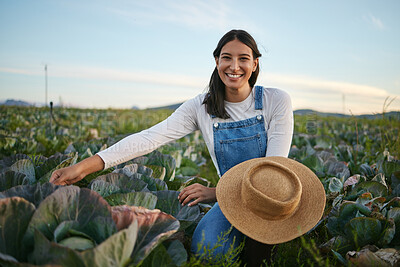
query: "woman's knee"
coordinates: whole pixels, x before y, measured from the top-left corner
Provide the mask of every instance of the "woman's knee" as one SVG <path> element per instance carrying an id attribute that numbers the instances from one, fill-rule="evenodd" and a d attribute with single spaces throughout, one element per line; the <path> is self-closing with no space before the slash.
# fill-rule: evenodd
<path id="1" fill-rule="evenodd" d="M 233 227 L 232 226 L 222 213 L 217 202 L 212 209 L 203 217 L 196 228 L 192 238 L 192 244 L 191 249 L 192 253 L 199 255 L 210 252 L 214 255 L 221 254 L 226 254 L 231 247 L 236 248 L 240 243 L 243 239 L 243 234 Z"/>

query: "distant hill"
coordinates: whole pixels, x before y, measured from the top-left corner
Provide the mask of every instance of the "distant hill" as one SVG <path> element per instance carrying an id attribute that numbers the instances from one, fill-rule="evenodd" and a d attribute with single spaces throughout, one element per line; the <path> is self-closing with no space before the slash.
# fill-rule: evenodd
<path id="1" fill-rule="evenodd" d="M 30 103 L 24 101 L 11 99 L 8 99 L 4 102 L 0 103 L 0 105 L 11 106 L 34 106 L 32 105 L 34 104 Z"/>
<path id="2" fill-rule="evenodd" d="M 179 104 L 174 104 L 165 106 L 150 108 L 148 109 L 152 110 L 156 110 L 165 109 L 175 110 L 184 103 L 177 103 Z"/>
<path id="3" fill-rule="evenodd" d="M 321 117 L 330 117 L 328 116 L 337 117 L 351 117 L 354 115 L 350 115 L 338 113 L 331 113 L 319 112 L 314 110 L 308 109 L 298 109 L 300 110 L 295 110 L 294 113 L 296 115 L 309 115 L 314 114 Z M 368 114 L 356 115 L 353 117 L 362 118 L 373 119 L 382 117 L 382 113 L 378 114 Z M 391 118 L 400 120 L 400 111 L 393 111 L 385 113 L 385 117 L 387 118 Z"/>
<path id="4" fill-rule="evenodd" d="M 304 115 L 315 114 L 319 116 L 326 117 L 326 116 L 343 117 L 347 117 L 350 115 L 347 115 L 339 113 L 330 113 L 320 112 L 310 109 L 298 109 L 300 110 L 295 110 L 294 113 L 296 115 Z"/>
<path id="5" fill-rule="evenodd" d="M 385 118 L 390 118 L 396 120 L 400 120 L 400 111 L 392 111 L 384 114 Z M 375 118 L 382 117 L 382 113 L 378 114 L 367 114 L 359 115 L 356 117 L 363 118 L 373 119 Z"/>

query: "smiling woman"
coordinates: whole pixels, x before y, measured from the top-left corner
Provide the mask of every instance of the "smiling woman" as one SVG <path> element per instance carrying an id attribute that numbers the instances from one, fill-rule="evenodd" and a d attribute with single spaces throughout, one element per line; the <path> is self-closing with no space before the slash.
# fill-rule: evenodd
<path id="1" fill-rule="evenodd" d="M 246 32 L 242 30 L 232 30 L 224 35 L 219 42 L 213 54 L 216 65 L 211 77 L 209 85 L 209 91 L 183 103 L 172 115 L 162 122 L 146 130 L 130 135 L 112 146 L 85 160 L 67 168 L 56 170 L 52 175 L 50 181 L 56 184 L 65 185 L 74 183 L 82 179 L 87 175 L 95 171 L 112 167 L 136 157 L 144 155 L 167 143 L 180 138 L 196 130 L 200 130 L 220 177 L 235 166 L 247 160 L 272 156 L 288 157 L 293 130 L 293 115 L 290 97 L 284 92 L 278 89 L 255 86 L 259 71 L 259 59 L 261 55 L 253 38 Z M 182 206 L 186 205 L 191 206 L 201 203 L 215 203 L 212 208 L 200 221 L 193 235 L 192 242 L 192 250 L 193 254 L 202 253 L 198 248 L 212 247 L 216 245 L 221 234 L 228 232 L 227 242 L 213 251 L 211 257 L 219 257 L 227 253 L 230 247 L 237 247 L 245 239 L 245 235 L 231 225 L 222 212 L 217 201 L 216 189 L 207 187 L 200 184 L 193 184 L 183 189 L 179 194 L 178 198 Z M 253 260 L 257 260 L 256 264 L 261 263 L 268 255 L 269 246 L 246 237 L 245 247 L 242 259 L 251 266 Z"/>

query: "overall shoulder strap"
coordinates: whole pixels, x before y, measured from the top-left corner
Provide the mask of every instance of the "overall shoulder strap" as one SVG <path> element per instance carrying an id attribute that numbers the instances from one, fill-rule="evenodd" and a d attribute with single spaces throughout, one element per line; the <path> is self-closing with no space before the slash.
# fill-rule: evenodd
<path id="1" fill-rule="evenodd" d="M 255 89 L 255 109 L 258 110 L 262 110 L 263 106 L 263 87 L 261 86 L 256 86 Z"/>

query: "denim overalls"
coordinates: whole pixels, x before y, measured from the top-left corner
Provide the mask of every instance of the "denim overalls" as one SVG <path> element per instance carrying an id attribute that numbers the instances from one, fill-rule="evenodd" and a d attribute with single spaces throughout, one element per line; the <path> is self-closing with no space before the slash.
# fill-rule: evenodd
<path id="1" fill-rule="evenodd" d="M 253 158 L 265 157 L 267 145 L 267 135 L 264 124 L 264 118 L 262 114 L 263 102 L 262 104 L 263 87 L 255 86 L 255 109 L 260 112 L 257 116 L 240 121 L 223 123 L 217 122 L 213 123 L 214 148 L 218 166 L 221 176 L 232 167 L 240 163 Z M 217 243 L 218 239 L 222 234 L 230 229 L 231 225 L 222 213 L 217 201 L 212 209 L 208 211 L 199 223 L 192 237 L 192 252 L 202 254 L 202 250 L 198 251 L 198 242 L 211 248 Z M 244 235 L 236 229 L 232 227 L 232 231 L 227 235 L 228 241 L 213 251 L 215 254 L 226 253 L 235 239 L 234 247 L 237 247 L 243 239 Z"/>

